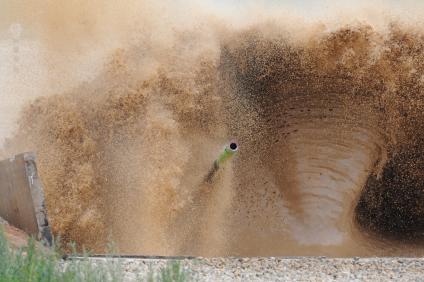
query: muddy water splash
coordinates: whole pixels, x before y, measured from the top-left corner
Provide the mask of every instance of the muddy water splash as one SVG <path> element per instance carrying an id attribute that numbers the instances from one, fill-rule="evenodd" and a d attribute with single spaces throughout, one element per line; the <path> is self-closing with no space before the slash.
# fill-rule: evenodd
<path id="1" fill-rule="evenodd" d="M 35 149 L 38 155 L 40 171 L 46 190 L 48 210 L 54 232 L 61 235 L 66 242 L 73 241 L 100 252 L 107 241 L 114 240 L 122 253 L 169 255 L 335 255 L 418 254 L 398 243 L 405 233 L 417 243 L 422 242 L 423 218 L 420 153 L 423 143 L 420 134 L 424 100 L 422 89 L 424 39 L 422 33 L 400 24 L 390 24 L 383 31 L 366 24 L 347 25 L 341 28 L 326 29 L 323 25 L 311 25 L 300 35 L 278 23 L 258 25 L 235 30 L 216 23 L 212 20 L 194 28 L 167 29 L 163 37 L 147 18 L 144 29 L 130 29 L 134 38 L 107 52 L 95 44 L 106 58 L 96 75 L 81 84 L 53 83 L 56 95 L 45 85 L 46 96 L 30 102 L 23 110 L 16 135 L 6 142 L 5 149 L 9 153 Z M 239 154 L 211 185 L 202 181 L 225 143 L 234 138 L 242 145 Z M 54 51 L 67 49 L 66 36 L 51 44 L 56 33 L 47 32 L 46 42 Z M 120 22 L 107 13 L 99 18 L 96 13 L 91 15 L 99 21 Z M 78 64 L 65 64 L 58 68 L 66 73 L 78 68 Z M 66 30 L 71 34 L 92 33 L 77 27 Z M 388 239 L 381 249 L 371 246 L 381 242 L 380 237 Z M 93 21 L 91 27 L 95 35 L 100 27 Z M 47 26 L 54 27 L 55 17 L 49 17 Z M 80 19 L 78 11 L 71 19 Z M 82 42 L 91 41 L 83 36 Z"/>
<path id="2" fill-rule="evenodd" d="M 236 127 L 233 134 L 240 134 L 245 143 L 251 144 L 250 155 L 259 155 L 258 159 L 243 160 L 268 169 L 260 175 L 266 180 L 261 186 L 277 186 L 286 209 L 285 217 L 286 225 L 285 229 L 300 246 L 348 246 L 357 245 L 356 253 L 368 253 L 358 245 L 357 225 L 381 231 L 388 237 L 408 233 L 416 239 L 423 223 L 415 217 L 420 210 L 421 190 L 414 172 L 418 173 L 421 161 L 416 155 L 407 161 L 409 169 L 403 171 L 387 165 L 388 160 L 399 154 L 404 155 L 399 148 L 413 152 L 420 143 L 420 135 L 406 128 L 420 131 L 414 123 L 417 119 L 417 100 L 421 100 L 422 54 L 422 34 L 393 25 L 387 33 L 379 33 L 369 26 L 359 25 L 324 33 L 317 38 L 311 38 L 305 42 L 293 42 L 289 36 L 275 37 L 275 33 L 267 34 L 272 27 L 255 28 L 240 34 L 238 40 L 232 39 L 224 44 L 221 60 L 221 71 L 237 101 L 244 100 L 255 117 L 246 121 L 246 125 L 254 120 L 255 125 L 249 132 L 240 133 Z M 249 207 L 243 210 L 265 210 L 256 199 L 267 197 L 255 191 L 257 186 L 250 178 L 245 182 L 241 179 L 240 191 Z M 273 238 L 269 245 L 263 244 L 261 252 L 267 253 L 275 251 L 277 239 Z M 255 225 L 257 219 L 249 219 L 250 214 L 243 214 L 241 221 Z M 314 247 L 309 249 L 300 247 L 295 253 L 312 254 Z M 401 57 L 409 63 L 398 63 L 394 68 L 392 59 Z M 398 194 L 406 192 L 408 200 L 397 200 Z M 256 243 L 250 245 L 256 247 L 261 244 L 246 236 L 247 241 Z M 287 246 L 280 238 L 282 249 L 287 250 Z M 246 188 L 251 189 L 256 196 L 246 193 Z M 367 208 L 373 211 L 376 217 L 367 213 Z M 274 229 L 279 224 L 271 224 L 272 228 L 261 227 L 267 229 Z M 409 74 L 398 74 L 399 68 Z M 378 195 L 369 196 L 378 189 Z M 415 120 L 409 119 L 413 111 Z M 258 234 L 252 237 L 265 239 Z M 400 226 L 403 231 L 394 231 Z M 249 173 L 246 169 L 241 177 Z M 324 249 L 321 253 L 332 253 Z M 385 211 L 378 210 L 384 206 Z"/>

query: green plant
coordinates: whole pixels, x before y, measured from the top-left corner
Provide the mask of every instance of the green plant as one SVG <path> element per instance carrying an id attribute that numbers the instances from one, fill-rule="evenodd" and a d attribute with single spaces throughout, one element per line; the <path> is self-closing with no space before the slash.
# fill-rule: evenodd
<path id="1" fill-rule="evenodd" d="M 10 247 L 7 242 L 2 229 L 0 227 L 0 282 L 19 282 L 23 281 L 34 282 L 42 282 L 46 281 L 50 282 L 61 281 L 67 282 L 80 281 L 119 281 L 123 280 L 122 270 L 117 260 L 106 260 L 103 262 L 94 263 L 90 261 L 86 255 L 82 258 L 65 261 L 61 259 L 60 253 L 58 247 L 49 249 L 37 247 L 34 239 L 29 239 L 27 246 L 17 250 Z"/>
<path id="2" fill-rule="evenodd" d="M 151 271 L 149 274 L 148 281 L 151 282 L 183 282 L 191 280 L 190 273 L 185 269 L 184 269 L 179 261 L 171 261 L 163 268 L 158 272 L 154 273 L 156 272 Z"/>
<path id="3" fill-rule="evenodd" d="M 90 260 L 86 252 L 81 258 L 74 255 L 72 259 L 62 260 L 63 254 L 59 244 L 56 241 L 53 248 L 42 248 L 35 243 L 34 239 L 29 239 L 27 246 L 16 250 L 10 247 L 0 225 L 0 282 L 67 282 L 77 282 L 81 281 L 94 282 L 98 281 L 113 282 L 123 281 L 124 277 L 122 267 L 119 258 L 113 258 Z M 181 266 L 180 262 L 176 261 L 172 261 L 163 268 L 156 272 L 149 272 L 147 280 L 150 282 L 183 282 L 190 281 L 189 272 Z M 113 246 L 108 246 L 112 249 Z"/>

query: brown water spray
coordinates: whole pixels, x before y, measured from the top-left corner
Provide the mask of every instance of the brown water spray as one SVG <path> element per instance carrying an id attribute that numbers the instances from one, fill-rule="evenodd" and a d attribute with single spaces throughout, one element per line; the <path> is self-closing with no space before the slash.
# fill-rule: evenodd
<path id="1" fill-rule="evenodd" d="M 21 38 L 30 49 L 20 60 L 27 63 L 32 55 L 41 59 L 28 67 L 41 70 L 37 79 L 29 79 L 26 72 L 12 76 L 9 91 L 18 105 L 25 101 L 16 133 L 5 142 L 5 155 L 33 149 L 38 154 L 40 173 L 46 189 L 46 200 L 53 231 L 67 242 L 73 241 L 102 253 L 107 241 L 114 240 L 122 253 L 166 255 L 374 255 L 378 250 L 369 246 L 368 232 L 395 240 L 404 233 L 419 243 L 422 229 L 421 149 L 423 50 L 423 34 L 403 22 L 352 23 L 342 19 L 337 23 L 307 23 L 296 18 L 276 19 L 275 14 L 263 9 L 261 19 L 232 22 L 205 15 L 201 5 L 189 5 L 183 10 L 171 1 L 158 4 L 149 1 L 89 2 L 70 1 L 63 6 L 54 1 L 32 1 L 25 5 L 6 3 L 0 27 L 6 31 L 12 22 L 22 25 Z M 223 145 L 235 136 L 244 149 L 211 183 L 205 184 L 203 179 Z M 412 251 L 393 244 L 388 250 L 416 254 Z M 30 97 L 28 88 L 18 88 L 22 81 L 28 82 L 36 93 Z"/>

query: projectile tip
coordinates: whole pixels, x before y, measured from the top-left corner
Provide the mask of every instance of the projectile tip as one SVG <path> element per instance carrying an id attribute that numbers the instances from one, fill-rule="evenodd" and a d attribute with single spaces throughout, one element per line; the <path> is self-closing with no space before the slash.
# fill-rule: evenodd
<path id="1" fill-rule="evenodd" d="M 229 148 L 233 151 L 237 151 L 238 147 L 238 144 L 235 142 L 231 142 L 229 146 Z"/>

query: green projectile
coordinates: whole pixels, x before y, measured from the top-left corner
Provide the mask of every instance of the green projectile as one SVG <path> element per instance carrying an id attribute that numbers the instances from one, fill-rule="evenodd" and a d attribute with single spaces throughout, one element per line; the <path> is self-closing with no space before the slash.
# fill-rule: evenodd
<path id="1" fill-rule="evenodd" d="M 237 143 L 233 142 L 230 143 L 230 144 L 226 146 L 219 156 L 214 162 L 212 167 L 206 177 L 206 181 L 210 183 L 212 182 L 214 176 L 219 169 L 221 167 L 230 159 L 234 156 L 238 149 L 238 147 Z"/>

